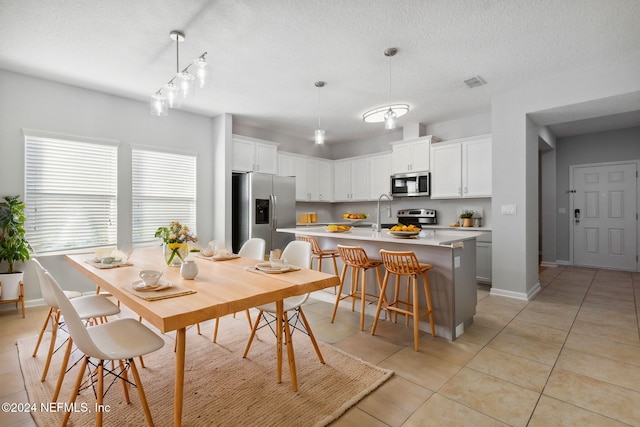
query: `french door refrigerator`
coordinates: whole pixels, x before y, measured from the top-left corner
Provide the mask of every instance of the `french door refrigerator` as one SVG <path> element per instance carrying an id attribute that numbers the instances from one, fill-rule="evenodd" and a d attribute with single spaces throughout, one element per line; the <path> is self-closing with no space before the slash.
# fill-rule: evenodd
<path id="1" fill-rule="evenodd" d="M 246 173 L 233 173 L 232 178 L 232 248 L 236 254 L 244 242 L 251 238 L 263 238 L 266 243 L 266 253 L 273 249 L 283 249 L 290 241 L 294 240 L 294 234 L 277 232 L 275 228 L 296 227 L 295 177 L 287 177 L 251 172 Z"/>

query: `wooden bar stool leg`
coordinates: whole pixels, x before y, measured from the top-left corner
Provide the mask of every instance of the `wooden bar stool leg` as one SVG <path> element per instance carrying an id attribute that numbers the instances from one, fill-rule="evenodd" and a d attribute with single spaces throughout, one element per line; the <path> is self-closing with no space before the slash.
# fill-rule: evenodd
<path id="1" fill-rule="evenodd" d="M 416 276 L 407 276 L 407 285 L 405 295 L 405 302 L 406 300 L 405 307 L 406 311 L 408 311 L 412 308 L 412 304 L 410 304 L 410 288 L 412 285 L 412 278 Z M 405 326 L 409 326 L 409 316 L 405 314 Z"/>
<path id="2" fill-rule="evenodd" d="M 383 295 L 385 295 L 389 277 L 389 273 L 388 270 L 385 274 L 382 284 L 381 293 L 376 310 L 376 312 L 373 325 L 371 334 L 374 335 L 376 330 L 379 318 L 379 316 L 382 306 L 384 299 Z"/>
<path id="3" fill-rule="evenodd" d="M 427 305 L 429 312 L 429 318 L 432 336 L 436 337 L 435 330 L 435 323 L 433 310 L 432 306 L 432 302 L 428 277 L 426 271 L 423 275 L 423 280 Z"/>
<path id="4" fill-rule="evenodd" d="M 412 275 L 412 279 L 413 301 L 413 317 L 414 339 L 414 350 L 417 351 L 419 350 L 419 310 L 418 291 L 417 282 L 418 280 L 417 275 Z"/>
<path id="5" fill-rule="evenodd" d="M 395 275 L 395 297 L 393 302 L 392 305 L 397 308 L 400 308 L 399 296 L 400 286 L 401 277 L 399 275 Z M 398 311 L 394 311 L 394 323 L 398 323 L 397 322 Z"/>
<path id="6" fill-rule="evenodd" d="M 364 325 L 365 305 L 366 283 L 366 269 L 362 269 L 362 273 L 361 292 L 360 294 L 361 302 L 360 327 L 360 330 L 363 331 L 364 329 Z"/>
<path id="7" fill-rule="evenodd" d="M 336 315 L 340 300 L 341 300 L 343 287 L 344 283 L 344 280 L 346 276 L 346 272 L 348 265 L 344 264 L 342 272 L 340 275 L 340 284 L 338 288 L 336 299 L 331 319 L 331 323 L 333 323 Z"/>
<path id="8" fill-rule="evenodd" d="M 358 281 L 358 271 L 355 267 L 351 266 L 352 275 L 351 276 L 351 286 L 350 293 L 352 305 L 352 312 L 356 311 L 355 310 L 355 299 L 357 295 Z"/>
<path id="9" fill-rule="evenodd" d="M 322 261 L 323 257 L 321 256 L 319 256 L 318 259 L 318 271 L 321 272 L 322 272 Z"/>
<path id="10" fill-rule="evenodd" d="M 338 275 L 338 269 L 336 260 L 336 256 L 332 256 L 332 260 L 333 262 L 335 275 Z"/>

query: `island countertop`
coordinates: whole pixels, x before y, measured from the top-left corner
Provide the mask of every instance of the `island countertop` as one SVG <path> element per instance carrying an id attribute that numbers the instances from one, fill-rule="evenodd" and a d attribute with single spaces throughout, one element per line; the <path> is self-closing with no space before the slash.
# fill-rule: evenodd
<path id="1" fill-rule="evenodd" d="M 463 245 L 464 241 L 474 239 L 483 234 L 482 232 L 460 231 L 447 229 L 439 230 L 423 230 L 418 236 L 410 238 L 400 237 L 396 237 L 388 233 L 388 229 L 377 232 L 367 228 L 352 227 L 348 232 L 327 232 L 324 226 L 311 227 L 307 226 L 294 228 L 278 228 L 276 231 L 297 234 L 303 234 L 318 237 L 330 237 L 338 239 L 344 239 L 383 242 L 402 243 L 410 245 L 439 246 L 453 247 Z"/>

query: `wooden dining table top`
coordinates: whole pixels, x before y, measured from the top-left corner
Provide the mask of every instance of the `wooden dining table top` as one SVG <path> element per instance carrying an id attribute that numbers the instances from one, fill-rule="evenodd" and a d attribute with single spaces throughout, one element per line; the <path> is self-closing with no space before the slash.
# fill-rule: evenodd
<path id="1" fill-rule="evenodd" d="M 66 259 L 83 274 L 163 332 L 184 328 L 190 325 L 286 298 L 338 285 L 339 277 L 309 269 L 304 269 L 276 274 L 262 274 L 245 270 L 261 261 L 241 257 L 227 260 L 215 261 L 191 254 L 200 271 L 194 280 L 183 279 L 180 275 L 180 268 L 166 266 L 161 247 L 136 248 L 128 261 L 134 265 L 111 268 L 98 268 L 87 262 L 94 258 L 94 254 L 67 255 Z M 126 290 L 125 286 L 139 280 L 139 271 L 149 269 L 163 271 L 162 279 L 195 291 L 195 293 L 158 300 L 148 301 L 137 296 Z"/>

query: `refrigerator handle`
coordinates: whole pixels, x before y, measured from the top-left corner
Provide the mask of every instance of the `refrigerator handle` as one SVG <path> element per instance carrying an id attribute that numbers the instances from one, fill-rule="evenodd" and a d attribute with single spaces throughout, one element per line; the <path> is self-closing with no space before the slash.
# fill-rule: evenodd
<path id="1" fill-rule="evenodd" d="M 271 201 L 271 205 L 272 205 L 270 210 L 271 212 L 271 228 L 274 232 L 275 231 L 277 227 L 278 216 L 277 215 L 277 198 L 275 194 L 271 194 L 270 197 Z"/>

